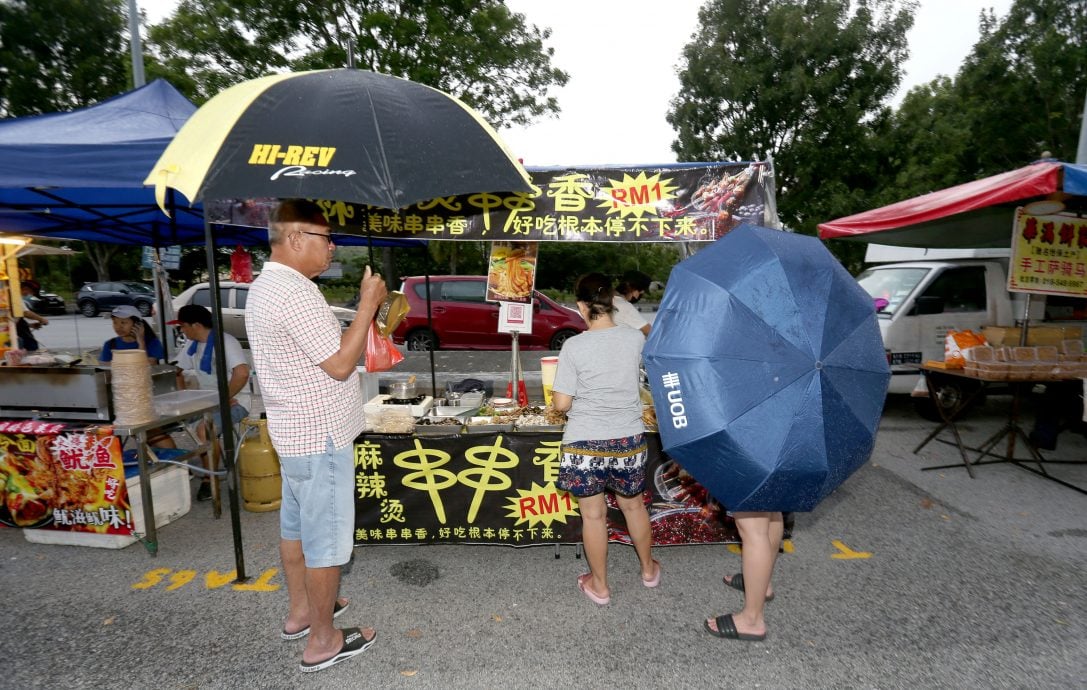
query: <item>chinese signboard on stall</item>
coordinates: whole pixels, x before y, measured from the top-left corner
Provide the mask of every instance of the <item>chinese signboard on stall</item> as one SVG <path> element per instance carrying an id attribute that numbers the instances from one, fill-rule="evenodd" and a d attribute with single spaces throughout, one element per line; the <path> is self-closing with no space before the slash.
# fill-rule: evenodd
<path id="1" fill-rule="evenodd" d="M 534 185 L 532 193 L 482 193 L 435 199 L 396 210 L 319 199 L 334 233 L 367 234 L 375 237 L 456 240 L 633 242 L 714 241 L 745 220 L 772 227 L 776 226 L 772 167 L 768 162 L 745 163 L 682 164 L 656 167 L 552 168 L 529 171 Z M 264 227 L 275 200 L 206 200 L 205 209 L 209 222 Z"/>
<path id="2" fill-rule="evenodd" d="M 1020 208 L 1016 212 L 1013 230 L 1008 282 L 1008 291 L 1069 296 L 1087 296 L 1087 219 L 1063 214 L 1033 215 Z"/>
<path id="3" fill-rule="evenodd" d="M 455 434 L 435 437 L 389 434 L 365 434 L 355 443 L 356 493 L 356 545 L 375 544 L 469 543 L 514 546 L 580 542 L 581 520 L 576 497 L 556 487 L 562 432 L 518 433 Z M 646 495 L 655 544 L 732 543 L 739 541 L 734 524 L 724 511 L 693 478 L 661 452 L 657 434 L 647 434 Z M 607 520 L 610 540 L 630 543 L 621 511 L 610 500 Z"/>

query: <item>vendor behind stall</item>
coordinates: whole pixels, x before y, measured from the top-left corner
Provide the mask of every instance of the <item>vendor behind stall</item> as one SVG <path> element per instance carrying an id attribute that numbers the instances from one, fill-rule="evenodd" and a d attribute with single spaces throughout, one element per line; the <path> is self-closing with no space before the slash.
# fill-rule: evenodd
<path id="1" fill-rule="evenodd" d="M 152 364 L 159 363 L 165 356 L 162 344 L 150 326 L 142 318 L 137 308 L 131 305 L 121 305 L 113 309 L 111 313 L 112 323 L 116 336 L 107 340 L 103 345 L 99 358 L 100 362 L 104 364 L 112 362 L 114 351 L 125 350 L 144 350 Z M 165 429 L 157 428 L 148 431 L 148 443 L 153 447 L 175 449 L 176 445 Z"/>
<path id="2" fill-rule="evenodd" d="M 195 388 L 215 391 L 218 387 L 215 364 L 215 338 L 212 315 L 208 309 L 200 305 L 190 304 L 178 309 L 176 320 L 170 321 L 167 325 L 178 325 L 189 342 L 178 352 L 178 389 Z M 232 424 L 237 424 L 248 415 L 248 410 L 234 399 L 249 382 L 250 370 L 240 343 L 232 335 L 223 333 L 225 361 L 230 374 L 228 388 L 231 399 L 230 419 Z M 205 479 L 197 491 L 196 500 L 201 501 L 211 499 L 210 481 Z M 207 433 L 202 421 L 196 428 L 197 437 L 204 443 L 207 439 Z M 219 422 L 221 429 L 226 420 L 220 417 Z M 205 454 L 202 458 L 206 468 L 208 460 Z"/>
<path id="3" fill-rule="evenodd" d="M 36 352 L 40 346 L 31 330 L 49 324 L 48 319 L 38 314 L 29 307 L 26 298 L 37 294 L 40 290 L 40 286 L 34 281 L 21 281 L 21 292 L 24 302 L 24 315 L 18 319 L 16 326 L 18 342 L 18 348 L 30 352 Z M 29 320 L 36 321 L 32 325 Z"/>
<path id="4" fill-rule="evenodd" d="M 108 363 L 112 361 L 114 351 L 139 349 L 144 350 L 152 363 L 158 363 L 165 358 L 163 345 L 150 326 L 143 320 L 139 311 L 134 305 L 120 305 L 111 311 L 112 323 L 116 336 L 107 340 L 103 345 L 99 358 L 101 363 Z"/>
<path id="5" fill-rule="evenodd" d="M 644 293 L 648 292 L 651 281 L 650 275 L 637 271 L 627 271 L 616 286 L 613 304 L 614 310 L 612 317 L 615 324 L 630 327 L 640 331 L 647 337 L 652 326 L 633 305 L 638 302 Z"/>

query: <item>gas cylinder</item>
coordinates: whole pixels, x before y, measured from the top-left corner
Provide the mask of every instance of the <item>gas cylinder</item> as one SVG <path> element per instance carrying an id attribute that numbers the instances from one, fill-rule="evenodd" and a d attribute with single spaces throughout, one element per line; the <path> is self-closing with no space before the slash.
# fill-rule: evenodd
<path id="1" fill-rule="evenodd" d="M 269 436 L 266 419 L 248 419 L 242 420 L 242 441 L 239 451 L 239 466 L 240 486 L 244 509 L 253 512 L 265 512 L 279 509 L 281 502 L 281 482 L 279 458 L 274 449 Z M 251 433 L 251 427 L 256 429 L 256 434 Z"/>

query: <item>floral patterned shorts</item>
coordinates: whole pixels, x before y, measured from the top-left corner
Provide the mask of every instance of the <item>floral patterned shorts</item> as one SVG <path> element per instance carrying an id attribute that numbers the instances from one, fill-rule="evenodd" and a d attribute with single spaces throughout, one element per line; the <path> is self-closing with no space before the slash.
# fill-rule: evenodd
<path id="1" fill-rule="evenodd" d="M 623 438 L 572 442 L 563 444 L 557 486 L 580 498 L 588 497 L 610 490 L 622 496 L 632 496 L 642 493 L 645 487 L 645 464 L 647 456 L 647 446 L 643 433 Z"/>

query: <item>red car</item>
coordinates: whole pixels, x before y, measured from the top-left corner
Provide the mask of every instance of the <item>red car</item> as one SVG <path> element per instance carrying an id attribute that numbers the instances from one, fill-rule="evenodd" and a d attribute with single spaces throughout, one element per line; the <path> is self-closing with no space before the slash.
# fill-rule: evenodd
<path id="1" fill-rule="evenodd" d="M 498 333 L 499 304 L 485 301 L 487 284 L 485 276 L 435 276 L 430 278 L 433 332 L 428 324 L 427 313 L 426 286 L 424 277 L 417 276 L 404 278 L 401 289 L 410 304 L 410 311 L 391 336 L 396 344 L 406 344 L 407 350 L 422 351 L 434 349 L 509 350 L 511 342 L 510 334 Z M 519 348 L 534 350 L 559 350 L 566 339 L 584 330 L 586 325 L 577 311 L 563 306 L 539 292 L 534 292 L 532 334 L 519 336 Z"/>

